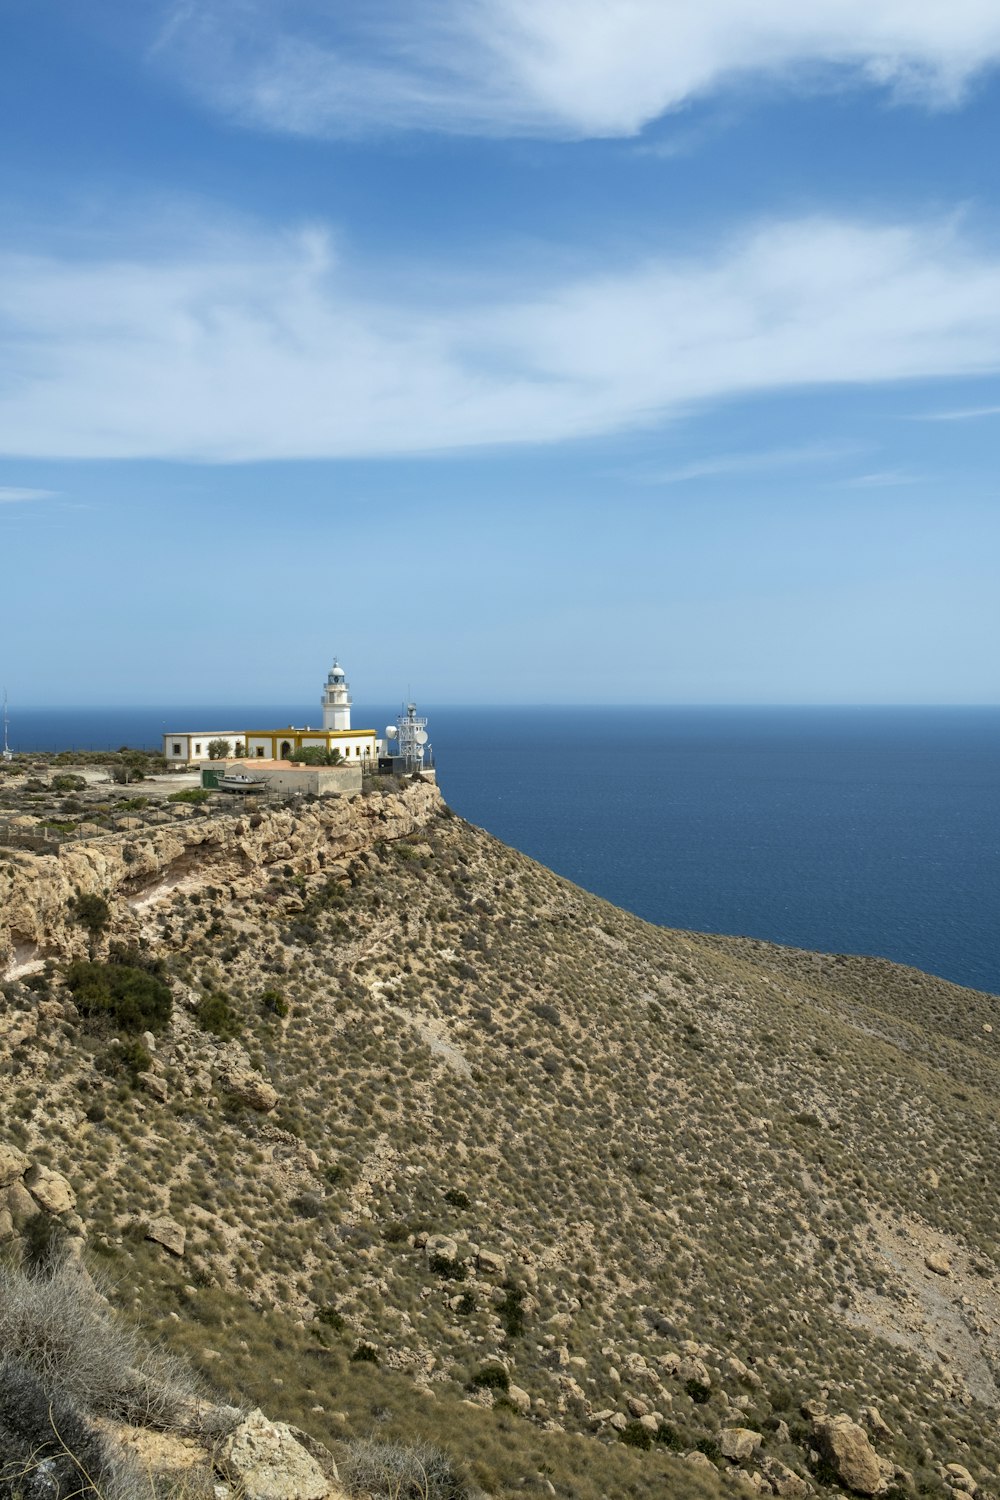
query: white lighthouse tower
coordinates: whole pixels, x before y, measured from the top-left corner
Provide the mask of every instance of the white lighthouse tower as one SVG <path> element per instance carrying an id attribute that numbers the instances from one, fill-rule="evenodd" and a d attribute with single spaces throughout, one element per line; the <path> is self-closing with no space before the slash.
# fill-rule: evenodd
<path id="1" fill-rule="evenodd" d="M 328 675 L 322 701 L 323 723 L 324 730 L 350 730 L 351 701 L 348 684 L 343 669 L 336 658 Z"/>

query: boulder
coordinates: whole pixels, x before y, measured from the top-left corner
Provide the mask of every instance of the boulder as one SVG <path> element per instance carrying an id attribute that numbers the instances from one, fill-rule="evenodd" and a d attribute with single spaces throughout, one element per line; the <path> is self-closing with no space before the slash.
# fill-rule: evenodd
<path id="1" fill-rule="evenodd" d="M 506 1392 L 507 1399 L 519 1412 L 526 1415 L 530 1411 L 531 1403 L 531 1398 L 528 1392 L 514 1384 L 510 1384 Z"/>
<path id="2" fill-rule="evenodd" d="M 25 1184 L 34 1200 L 45 1210 L 55 1216 L 71 1211 L 75 1206 L 75 1195 L 69 1183 L 61 1174 L 41 1165 L 36 1165 L 29 1168 L 24 1178 Z"/>
<path id="3" fill-rule="evenodd" d="M 801 1500 L 806 1495 L 808 1487 L 805 1481 L 789 1467 L 778 1460 L 772 1459 L 767 1463 L 765 1471 L 772 1491 L 778 1496 L 787 1497 L 787 1500 Z"/>
<path id="4" fill-rule="evenodd" d="M 944 1277 L 951 1276 L 951 1262 L 949 1256 L 941 1251 L 927 1254 L 924 1259 L 926 1267 L 935 1274 Z"/>
<path id="5" fill-rule="evenodd" d="M 166 1102 L 169 1096 L 169 1090 L 165 1081 L 157 1075 L 151 1072 L 144 1072 L 139 1074 L 139 1080 L 146 1092 L 161 1102 Z"/>
<path id="6" fill-rule="evenodd" d="M 21 1230 L 27 1222 L 37 1216 L 40 1211 L 39 1205 L 19 1180 L 14 1180 L 3 1193 L 3 1204 L 10 1215 L 15 1229 Z"/>
<path id="7" fill-rule="evenodd" d="M 476 1259 L 477 1267 L 483 1274 L 492 1276 L 503 1277 L 506 1272 L 506 1263 L 503 1257 L 496 1252 L 480 1246 Z"/>
<path id="8" fill-rule="evenodd" d="M 452 1263 L 457 1262 L 459 1255 L 459 1249 L 457 1241 L 452 1237 L 445 1235 L 429 1235 L 426 1239 L 424 1248 L 428 1260 L 437 1259 Z"/>
<path id="9" fill-rule="evenodd" d="M 741 1461 L 750 1457 L 761 1446 L 762 1436 L 760 1432 L 744 1427 L 728 1427 L 720 1430 L 718 1440 L 720 1450 L 725 1457 L 733 1461 Z"/>
<path id="10" fill-rule="evenodd" d="M 861 1406 L 859 1415 L 862 1423 L 874 1437 L 891 1437 L 891 1430 L 882 1417 L 878 1409 L 872 1405 Z"/>
<path id="11" fill-rule="evenodd" d="M 680 1360 L 676 1368 L 676 1374 L 679 1379 L 685 1382 L 693 1380 L 706 1387 L 711 1387 L 711 1376 L 705 1364 L 700 1358 L 690 1355 Z"/>
<path id="12" fill-rule="evenodd" d="M 0 1186 L 4 1186 L 22 1177 L 27 1170 L 29 1165 L 27 1157 L 18 1149 L 8 1144 L 0 1144 Z"/>
<path id="13" fill-rule="evenodd" d="M 839 1482 L 859 1494 L 873 1495 L 881 1488 L 882 1476 L 878 1456 L 872 1447 L 865 1431 L 845 1413 L 833 1417 L 821 1418 L 814 1424 L 813 1435 L 818 1450 L 829 1465 Z"/>
<path id="14" fill-rule="evenodd" d="M 967 1468 L 957 1463 L 950 1463 L 945 1466 L 945 1481 L 952 1489 L 974 1496 L 979 1486 Z"/>
<path id="15" fill-rule="evenodd" d="M 239 1490 L 246 1500 L 320 1500 L 340 1492 L 326 1476 L 317 1460 L 308 1453 L 286 1424 L 269 1421 L 259 1409 L 255 1409 L 226 1437 L 219 1452 L 216 1466 Z"/>
<path id="16" fill-rule="evenodd" d="M 147 1221 L 145 1225 L 145 1238 L 159 1244 L 178 1257 L 183 1257 L 185 1250 L 186 1233 L 183 1227 L 167 1216 L 161 1216 Z"/>
<path id="17" fill-rule="evenodd" d="M 233 1067 L 220 1074 L 220 1082 L 224 1089 L 239 1102 L 261 1113 L 267 1113 L 273 1110 L 279 1101 L 279 1095 L 270 1083 L 256 1070 L 249 1068 L 237 1068 Z"/>

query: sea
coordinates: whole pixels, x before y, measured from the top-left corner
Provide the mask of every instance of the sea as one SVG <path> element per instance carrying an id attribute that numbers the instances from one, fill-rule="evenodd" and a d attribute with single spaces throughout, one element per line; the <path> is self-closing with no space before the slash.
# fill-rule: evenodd
<path id="1" fill-rule="evenodd" d="M 654 923 L 700 931 L 746 935 L 803 948 L 882 956 L 991 993 L 1000 992 L 1000 708 L 740 708 L 426 707 L 442 793 L 456 812 L 586 888 Z M 11 710 L 10 742 L 13 749 L 153 747 L 167 730 L 317 722 L 316 706 L 274 704 L 261 706 Z M 398 706 L 354 705 L 353 722 L 381 728 L 396 717 Z"/>

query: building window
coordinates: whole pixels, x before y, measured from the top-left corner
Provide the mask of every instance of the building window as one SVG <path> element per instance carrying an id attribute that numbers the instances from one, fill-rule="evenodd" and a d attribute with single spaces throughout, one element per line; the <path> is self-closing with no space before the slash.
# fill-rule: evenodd
<path id="1" fill-rule="evenodd" d="M 196 742 L 195 747 L 195 754 L 200 756 L 201 750 L 201 744 Z"/>
<path id="2" fill-rule="evenodd" d="M 181 746 L 180 742 L 174 742 L 172 754 L 176 756 L 181 756 Z"/>

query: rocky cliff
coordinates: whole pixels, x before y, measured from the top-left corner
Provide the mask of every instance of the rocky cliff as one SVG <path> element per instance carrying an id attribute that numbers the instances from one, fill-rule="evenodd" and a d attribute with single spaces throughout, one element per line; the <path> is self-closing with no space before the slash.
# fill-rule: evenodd
<path id="1" fill-rule="evenodd" d="M 237 889 L 243 881 L 248 890 L 273 867 L 288 863 L 305 875 L 322 870 L 328 861 L 362 853 L 379 841 L 398 839 L 416 830 L 441 804 L 439 791 L 428 781 L 406 783 L 396 794 L 329 798 L 241 813 L 180 808 L 169 827 L 138 828 L 133 835 L 111 834 L 65 845 L 49 855 L 7 850 L 0 864 L 0 980 L 50 959 L 82 955 L 87 949 L 86 933 L 72 916 L 72 902 L 79 894 L 100 894 L 112 907 L 112 929 L 121 940 L 135 940 L 141 933 L 141 912 L 175 892 L 224 881 Z"/>

